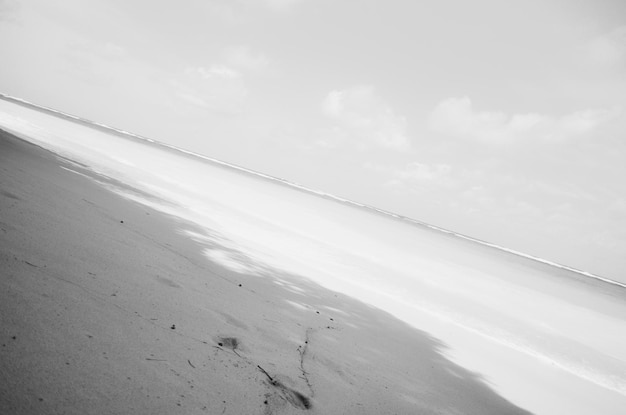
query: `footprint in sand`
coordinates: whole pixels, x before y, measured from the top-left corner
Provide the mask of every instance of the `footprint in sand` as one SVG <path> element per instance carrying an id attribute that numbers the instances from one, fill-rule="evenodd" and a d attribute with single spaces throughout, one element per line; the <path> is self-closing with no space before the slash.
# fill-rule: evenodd
<path id="1" fill-rule="evenodd" d="M 259 365 L 256 367 L 267 376 L 269 383 L 274 389 L 274 393 L 266 395 L 266 399 L 272 396 L 274 397 L 287 402 L 296 408 L 303 410 L 307 410 L 312 408 L 312 404 L 311 399 L 298 391 L 286 385 L 275 377 L 273 377 L 264 369 Z M 239 356 L 237 350 L 241 349 L 241 341 L 235 337 L 220 336 L 214 339 L 220 348 L 229 349 Z M 267 399 L 264 403 L 266 406 L 270 404 Z"/>
<path id="2" fill-rule="evenodd" d="M 237 349 L 240 347 L 240 342 L 237 338 L 233 337 L 219 337 L 218 336 L 217 341 L 218 346 L 235 351 Z"/>
<path id="3" fill-rule="evenodd" d="M 259 365 L 256 367 L 265 374 L 269 380 L 269 384 L 275 388 L 274 393 L 272 394 L 266 394 L 266 399 L 264 404 L 268 405 L 270 400 L 282 400 L 287 402 L 296 408 L 303 410 L 307 410 L 312 408 L 312 404 L 311 399 L 298 391 L 286 385 L 275 377 L 270 376 L 268 372 Z"/>

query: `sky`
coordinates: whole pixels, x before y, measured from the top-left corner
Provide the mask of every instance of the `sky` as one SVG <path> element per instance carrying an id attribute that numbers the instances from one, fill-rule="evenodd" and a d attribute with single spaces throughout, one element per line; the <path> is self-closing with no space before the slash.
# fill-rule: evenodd
<path id="1" fill-rule="evenodd" d="M 186 0 L 182 1 L 126 0 L 0 0 L 0 92 L 8 94 L 327 192 L 513 249 L 621 281 L 626 281 L 626 1 L 617 0 L 538 1 L 288 0 Z"/>

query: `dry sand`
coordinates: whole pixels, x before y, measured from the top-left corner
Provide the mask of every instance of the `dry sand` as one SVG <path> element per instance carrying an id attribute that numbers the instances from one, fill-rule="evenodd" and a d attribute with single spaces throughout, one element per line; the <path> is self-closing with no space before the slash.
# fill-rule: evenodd
<path id="1" fill-rule="evenodd" d="M 277 414 L 306 412 L 324 414 L 425 414 L 434 413 L 501 414 L 525 413 L 493 392 L 479 377 L 444 358 L 443 343 L 409 326 L 386 313 L 300 278 L 276 271 L 273 278 L 260 278 L 230 271 L 206 260 L 201 246 L 180 234 L 176 229 L 201 230 L 109 192 L 92 181 L 62 168 L 68 162 L 45 150 L 0 131 L 0 414 L 119 414 L 138 413 Z"/>

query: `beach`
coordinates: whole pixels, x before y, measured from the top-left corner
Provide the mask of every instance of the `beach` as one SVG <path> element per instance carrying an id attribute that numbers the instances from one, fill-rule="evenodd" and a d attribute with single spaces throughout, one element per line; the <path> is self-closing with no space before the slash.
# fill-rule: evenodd
<path id="1" fill-rule="evenodd" d="M 626 1 L 526 2 L 389 2 L 277 0 L 198 0 L 185 3 L 92 0 L 68 2 L 0 0 L 0 223 L 0 415 L 123 414 L 264 414 L 626 415 L 626 81 Z"/>
<path id="2" fill-rule="evenodd" d="M 207 260 L 198 244 L 177 231 L 182 227 L 200 232 L 194 225 L 115 195 L 88 178 L 68 171 L 71 162 L 4 132 L 0 141 L 2 270 L 0 309 L 0 412 L 8 414 L 34 413 L 152 413 L 269 414 L 310 412 L 315 413 L 526 413 L 499 396 L 475 374 L 451 362 L 442 355 L 443 345 L 436 339 L 379 310 L 297 276 L 279 272 L 272 278 L 260 278 L 229 270 Z"/>
<path id="3" fill-rule="evenodd" d="M 2 193 L 3 302 L 3 371 L 8 375 L 1 402 L 13 405 L 55 401 L 57 410 L 45 406 L 42 413 L 88 412 L 89 401 L 100 401 L 99 411 L 167 413 L 179 407 L 211 413 L 295 413 L 303 410 L 324 413 L 450 413 L 619 414 L 626 403 L 626 292 L 624 284 L 479 240 L 143 137 L 26 102 L 0 99 Z M 58 377 L 68 383 L 49 392 Z M 46 396 L 33 396 L 34 390 L 49 390 Z"/>

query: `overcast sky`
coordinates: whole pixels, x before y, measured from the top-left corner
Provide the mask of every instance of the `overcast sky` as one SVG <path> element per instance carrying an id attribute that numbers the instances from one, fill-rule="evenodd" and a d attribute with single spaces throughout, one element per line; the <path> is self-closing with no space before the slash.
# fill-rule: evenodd
<path id="1" fill-rule="evenodd" d="M 190 0 L 180 1 L 136 0 L 0 0 L 0 92 L 155 138 L 165 142 L 515 249 L 623 281 L 626 268 L 626 0 L 537 1 L 295 0 Z"/>

